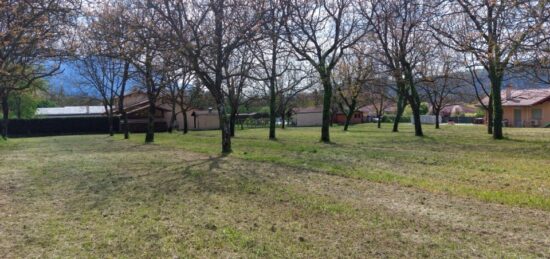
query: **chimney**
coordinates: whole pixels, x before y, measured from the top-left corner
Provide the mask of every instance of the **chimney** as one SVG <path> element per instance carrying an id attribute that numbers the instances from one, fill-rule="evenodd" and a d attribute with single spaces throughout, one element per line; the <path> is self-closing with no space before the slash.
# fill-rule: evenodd
<path id="1" fill-rule="evenodd" d="M 506 89 L 506 99 L 509 100 L 512 98 L 512 84 L 509 84 Z"/>

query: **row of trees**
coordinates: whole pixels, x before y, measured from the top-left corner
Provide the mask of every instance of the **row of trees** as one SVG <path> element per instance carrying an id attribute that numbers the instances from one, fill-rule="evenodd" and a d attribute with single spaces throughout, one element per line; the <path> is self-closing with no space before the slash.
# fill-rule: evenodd
<path id="1" fill-rule="evenodd" d="M 317 86 L 321 89 L 323 110 L 321 141 L 330 142 L 330 127 L 332 109 L 336 104 L 350 119 L 360 100 L 374 106 L 378 117 L 382 115 L 388 99 L 394 99 L 397 105 L 397 114 L 392 131 L 399 131 L 399 121 L 407 104 L 412 109 L 416 136 L 423 136 L 421 121 L 421 95 L 425 95 L 437 114 L 445 105 L 449 97 L 469 82 L 478 90 L 481 82 L 491 101 L 486 105 L 491 118 L 488 129 L 495 139 L 502 138 L 502 103 L 500 92 L 505 73 L 520 64 L 532 66 L 530 71 L 543 71 L 548 68 L 550 2 L 543 0 L 502 1 L 456 0 L 266 0 L 255 1 L 235 0 L 111 0 L 86 5 L 79 26 L 78 49 L 72 54 L 80 60 L 82 74 L 100 93 L 110 117 L 118 110 L 125 119 L 123 98 L 129 80 L 134 79 L 142 86 L 149 99 L 149 126 L 145 142 L 154 142 L 154 121 L 155 105 L 160 96 L 170 99 L 174 109 L 178 104 L 181 110 L 189 110 L 191 99 L 189 88 L 201 86 L 206 88 L 214 101 L 220 117 L 222 152 L 231 152 L 231 140 L 240 106 L 253 97 L 266 97 L 270 110 L 269 139 L 276 139 L 276 117 L 287 115 L 290 100 L 300 93 Z M 73 23 L 68 14 L 74 9 L 66 8 L 63 16 L 51 23 L 56 32 Z M 56 46 L 69 36 L 58 33 L 49 41 Z M 61 6 L 69 6 L 70 1 L 37 0 L 37 3 L 54 2 Z M 490 82 L 476 77 L 480 69 L 485 70 Z M 548 74 L 535 72 L 534 77 L 546 80 Z M 30 49 L 39 50 L 47 44 L 39 44 Z M 43 58 L 48 55 L 30 53 L 35 57 Z M 33 65 L 33 72 L 41 67 Z M 0 89 L 8 89 L 5 82 Z M 24 61 L 15 61 L 17 67 Z"/>

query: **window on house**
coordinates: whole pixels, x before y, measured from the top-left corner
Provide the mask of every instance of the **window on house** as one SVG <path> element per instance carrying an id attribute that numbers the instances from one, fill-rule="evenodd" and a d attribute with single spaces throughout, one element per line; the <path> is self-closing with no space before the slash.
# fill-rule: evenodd
<path id="1" fill-rule="evenodd" d="M 542 118 L 542 110 L 540 109 L 532 109 L 532 120 L 541 120 Z"/>

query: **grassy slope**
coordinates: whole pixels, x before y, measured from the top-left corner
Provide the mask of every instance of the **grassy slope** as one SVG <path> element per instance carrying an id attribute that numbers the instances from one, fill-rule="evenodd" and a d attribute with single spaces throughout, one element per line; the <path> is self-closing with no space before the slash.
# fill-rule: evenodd
<path id="1" fill-rule="evenodd" d="M 295 129 L 283 131 L 278 142 L 264 141 L 265 130 L 239 132 L 243 137 L 235 138 L 235 154 L 219 158 L 216 132 L 194 132 L 187 136 L 159 134 L 158 145 L 142 145 L 134 134 L 132 143 L 101 136 L 80 136 L 16 139 L 0 144 L 0 251 L 0 257 L 174 257 L 353 257 L 467 257 L 545 257 L 550 255 L 550 243 L 544 233 L 550 233 L 550 214 L 543 211 L 488 203 L 422 191 L 385 182 L 412 179 L 402 183 L 428 189 L 436 188 L 418 184 L 428 180 L 451 187 L 450 180 L 468 186 L 492 186 L 479 180 L 466 181 L 469 162 L 463 162 L 467 151 L 456 146 L 502 147 L 488 140 L 475 129 L 465 128 L 468 133 L 450 127 L 421 141 L 409 135 L 410 131 L 394 135 L 361 125 L 348 133 L 333 131 L 336 144 L 328 146 L 316 142 L 317 129 Z M 527 131 L 509 132 L 512 138 L 510 150 L 524 151 L 513 158 L 525 166 L 542 159 L 542 152 L 548 150 L 548 140 L 537 140 Z M 494 172 L 479 169 L 474 175 L 510 175 L 537 185 L 548 184 L 548 175 L 541 171 L 525 172 L 512 171 Z M 455 171 L 440 170 L 446 176 L 434 176 L 439 168 L 445 168 L 449 157 L 459 162 Z M 520 180 L 508 190 L 533 195 L 537 193 L 522 188 Z M 501 149 L 492 163 L 514 165 L 512 161 L 499 157 Z M 459 145 L 456 140 L 470 133 L 475 138 Z M 394 176 L 377 178 L 372 168 Z M 355 179 L 363 177 L 384 182 L 380 184 Z M 414 161 L 425 156 L 436 156 L 422 163 Z M 461 177 L 451 176 L 452 172 L 465 172 Z M 451 149 L 458 149 L 457 155 L 449 155 Z M 185 151 L 181 148 L 199 151 L 205 154 Z M 489 159 L 472 155 L 468 159 Z M 262 163 L 245 159 L 277 162 Z M 478 147 L 471 152 L 483 153 Z M 415 172 L 423 167 L 425 172 Z"/>
<path id="2" fill-rule="evenodd" d="M 386 183 L 398 183 L 405 186 L 412 186 L 426 190 L 477 198 L 486 201 L 550 210 L 550 132 L 546 129 L 506 129 L 507 140 L 494 141 L 486 134 L 484 127 L 456 126 L 448 126 L 439 131 L 425 126 L 427 137 L 421 138 L 414 137 L 410 126 L 404 124 L 402 132 L 394 134 L 388 132 L 388 124 L 385 129 L 378 130 L 371 125 L 359 125 L 351 128 L 350 132 L 344 132 L 339 128 L 332 128 L 332 140 L 336 144 L 328 145 L 317 142 L 320 133 L 318 128 L 307 128 L 278 130 L 279 141 L 266 141 L 267 132 L 263 129 L 239 131 L 233 140 L 235 152 L 230 156 L 250 160 L 277 163 L 307 169 L 315 170 L 337 175 Z M 178 134 L 158 134 L 156 143 L 214 155 L 219 152 L 219 133 L 214 131 L 193 132 L 186 136 Z M 143 136 L 134 136 L 133 141 L 142 141 Z"/>

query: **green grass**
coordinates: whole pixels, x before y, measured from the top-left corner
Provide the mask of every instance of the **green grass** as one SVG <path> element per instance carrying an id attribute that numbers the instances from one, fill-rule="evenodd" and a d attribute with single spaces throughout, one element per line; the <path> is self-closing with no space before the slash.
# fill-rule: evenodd
<path id="1" fill-rule="evenodd" d="M 505 129 L 507 139 L 499 141 L 492 140 L 483 127 L 463 126 L 445 126 L 439 131 L 425 125 L 426 137 L 422 138 L 414 137 L 410 126 L 403 124 L 401 133 L 389 133 L 389 125 L 384 125 L 386 129 L 377 129 L 372 125 L 353 126 L 349 132 L 343 132 L 339 126 L 331 130 L 333 144 L 325 144 L 318 142 L 320 130 L 316 128 L 292 128 L 278 131 L 278 141 L 266 141 L 267 131 L 263 129 L 237 131 L 237 137 L 233 139 L 233 152 L 231 157 L 254 161 L 268 162 L 323 172 L 336 175 L 385 183 L 394 183 L 426 190 L 477 198 L 485 201 L 550 210 L 550 132 L 546 129 Z M 188 134 L 156 134 L 156 143 L 211 155 L 219 154 L 219 133 L 215 131 L 201 131 Z M 132 139 L 137 142 L 142 141 L 142 135 L 134 135 Z"/>
<path id="2" fill-rule="evenodd" d="M 426 139 L 415 138 L 407 125 L 402 132 L 394 134 L 362 124 L 345 133 L 338 127 L 332 128 L 333 144 L 318 143 L 319 130 L 315 128 L 278 130 L 279 141 L 267 141 L 265 129 L 238 131 L 232 155 L 219 156 L 219 133 L 214 131 L 192 132 L 185 136 L 178 134 L 157 134 L 156 145 L 143 145 L 143 135 L 134 134 L 131 141 L 99 135 L 11 139 L 0 146 L 0 258 L 38 257 L 55 258 L 159 258 L 221 257 L 270 258 L 370 257 L 550 257 L 550 214 L 547 210 L 549 174 L 546 160 L 549 148 L 549 132 L 542 130 L 506 130 L 507 140 L 494 142 L 478 127 L 446 127 L 439 131 L 428 129 Z"/>

